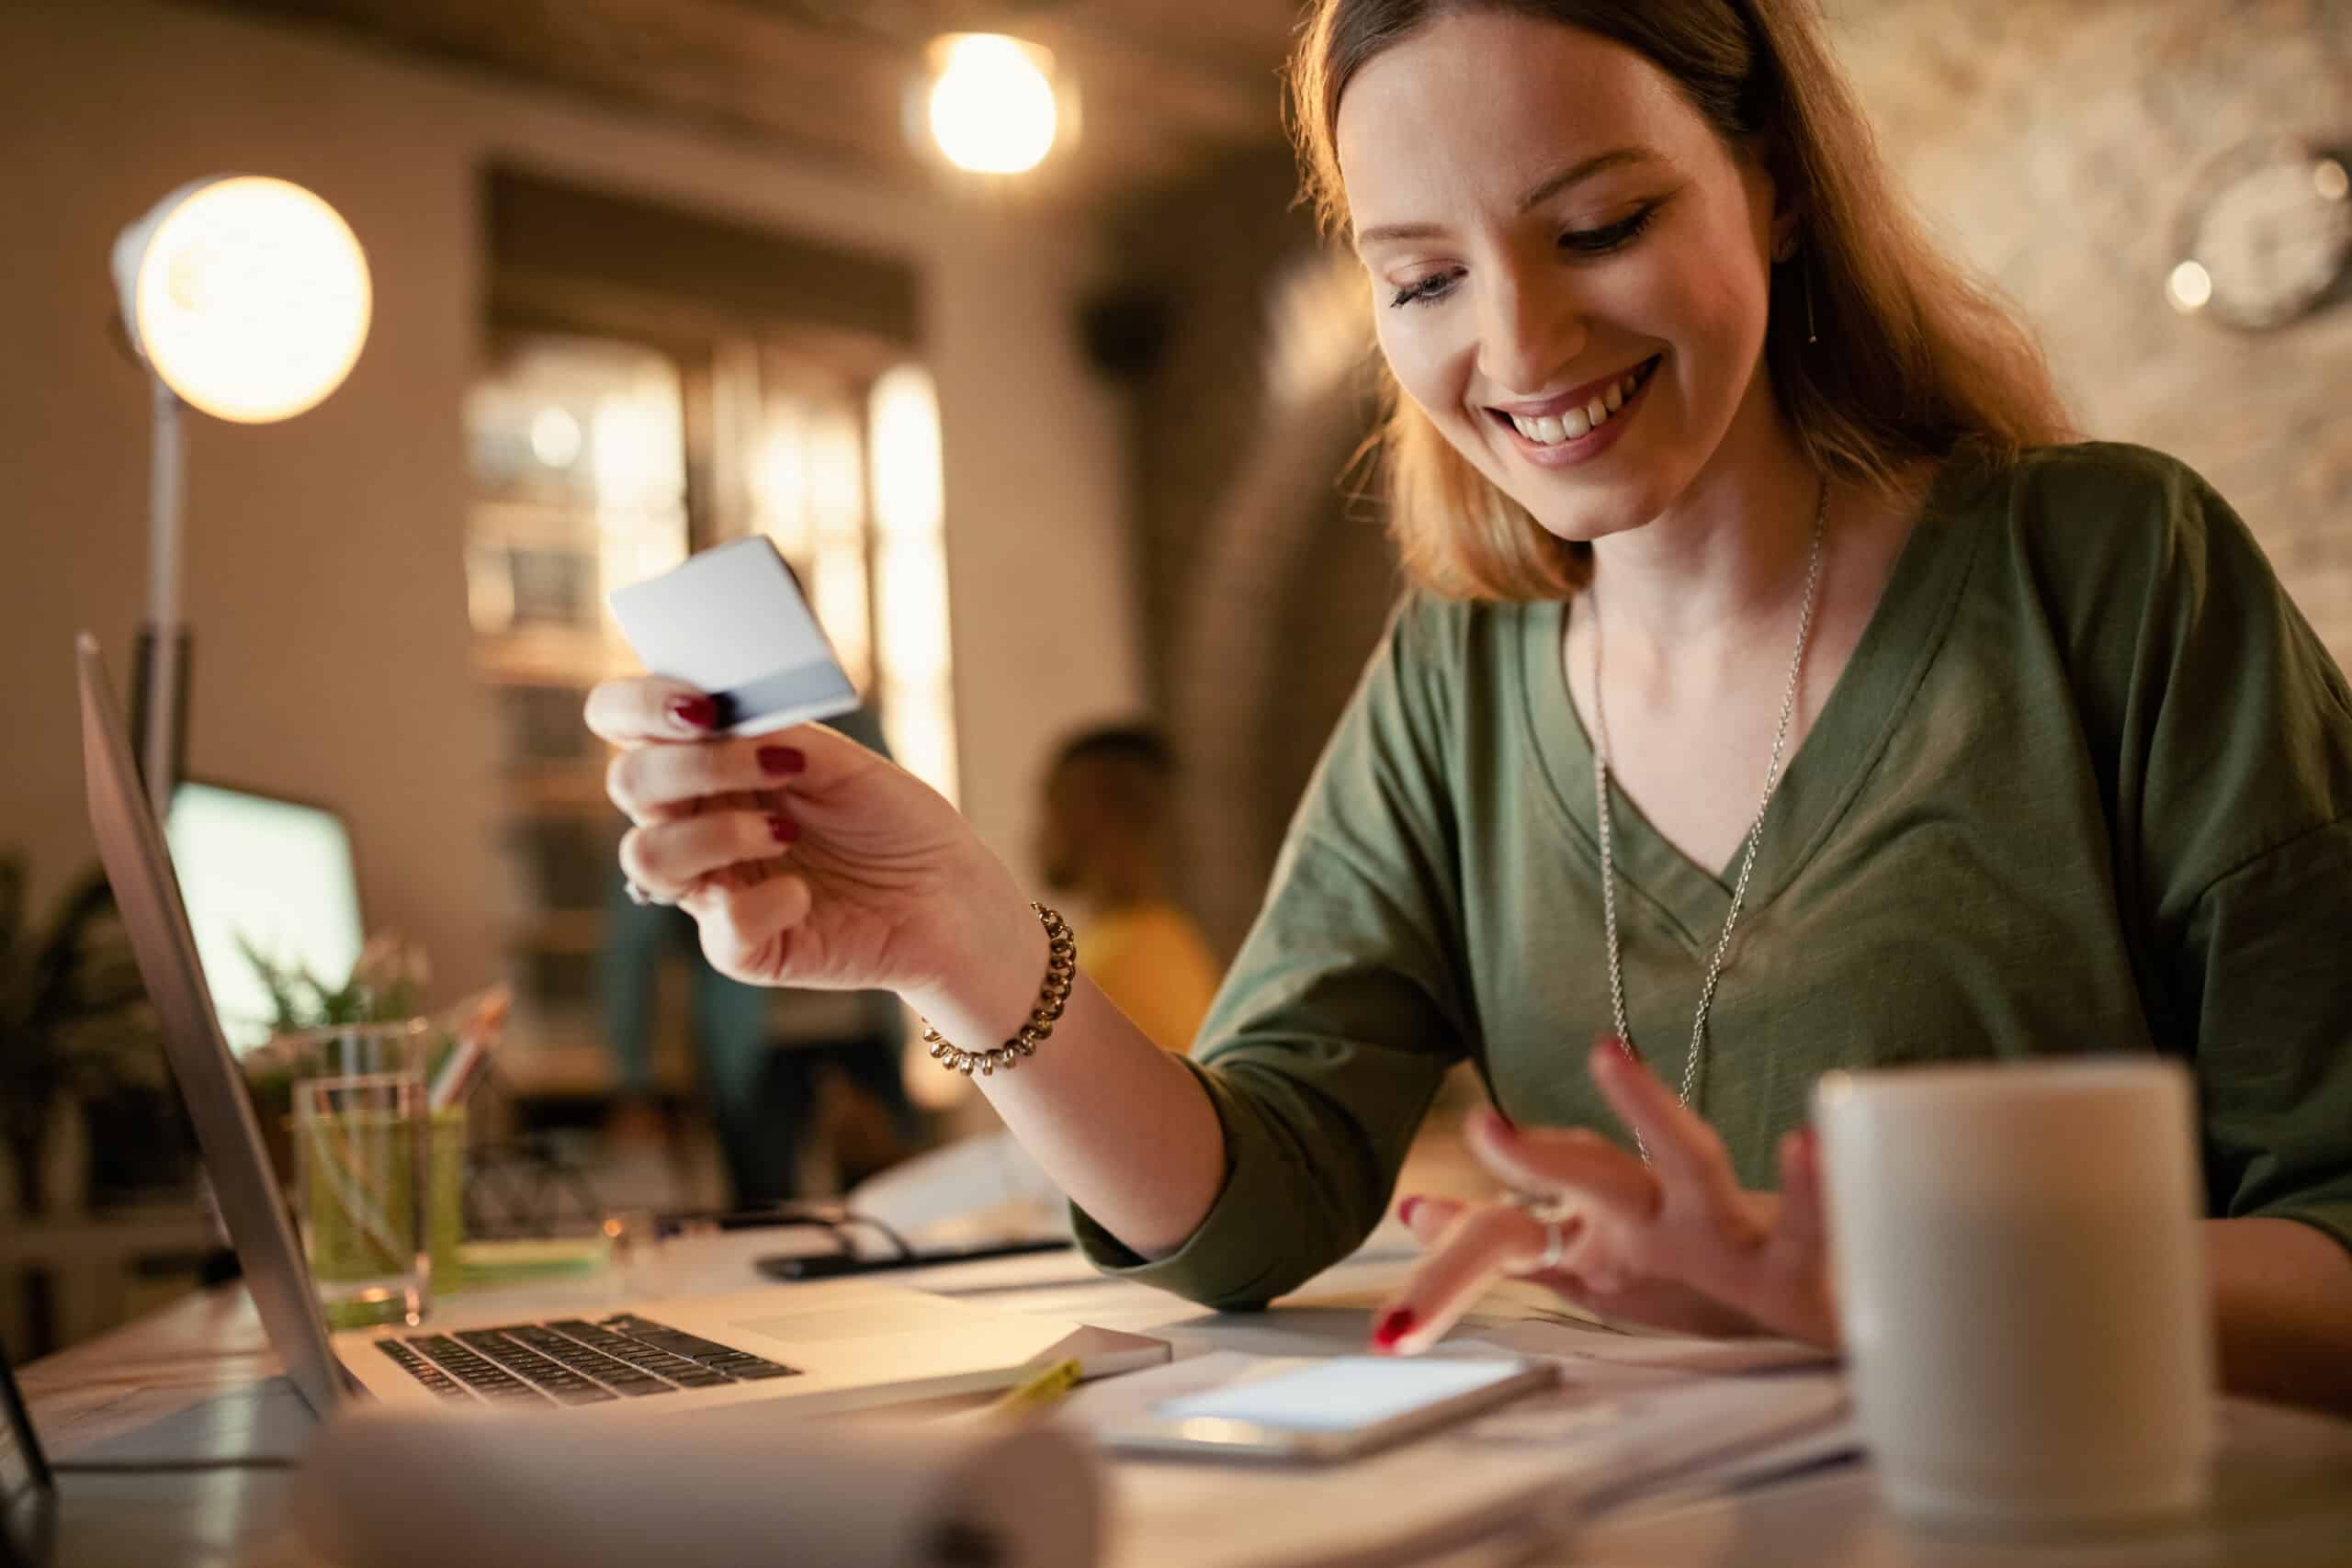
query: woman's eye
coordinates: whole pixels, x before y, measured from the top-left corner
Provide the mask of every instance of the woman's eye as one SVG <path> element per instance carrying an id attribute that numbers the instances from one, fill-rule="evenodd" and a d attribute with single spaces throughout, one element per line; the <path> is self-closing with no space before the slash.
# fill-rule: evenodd
<path id="1" fill-rule="evenodd" d="M 1460 275 L 1456 272 L 1442 272 L 1399 288 L 1394 291 L 1390 303 L 1395 309 L 1409 305 L 1433 303 L 1451 292 Z"/>
<path id="2" fill-rule="evenodd" d="M 1559 244 L 1562 249 L 1578 255 L 1602 254 L 1623 246 L 1640 234 L 1648 225 L 1657 209 L 1654 204 L 1643 208 L 1623 220 L 1599 228 L 1566 231 L 1560 235 Z"/>

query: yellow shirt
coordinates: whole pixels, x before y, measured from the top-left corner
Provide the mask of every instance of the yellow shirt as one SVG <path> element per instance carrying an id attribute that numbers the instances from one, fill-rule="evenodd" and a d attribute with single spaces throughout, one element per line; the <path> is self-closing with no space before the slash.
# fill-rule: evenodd
<path id="1" fill-rule="evenodd" d="M 1079 935 L 1081 966 L 1114 1005 L 1163 1050 L 1181 1053 L 1189 1050 L 1216 991 L 1220 972 L 1195 924 L 1170 904 L 1152 902 L 1107 912 L 1092 919 Z"/>

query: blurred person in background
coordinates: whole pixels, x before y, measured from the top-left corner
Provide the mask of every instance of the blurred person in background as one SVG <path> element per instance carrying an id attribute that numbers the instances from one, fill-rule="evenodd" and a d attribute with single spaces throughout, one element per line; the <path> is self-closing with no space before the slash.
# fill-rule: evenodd
<path id="1" fill-rule="evenodd" d="M 1174 760 L 1162 736 L 1148 727 L 1095 728 L 1070 738 L 1059 750 L 1046 777 L 1037 852 L 1046 886 L 1067 901 L 1062 907 L 1086 953 L 1088 974 L 1123 1013 L 1164 1051 L 1188 1050 L 1215 996 L 1218 968 L 1195 922 L 1170 897 L 1167 890 Z"/>
<path id="2" fill-rule="evenodd" d="M 1376 1348 L 1411 1353 L 1434 1343 L 1498 1271 L 1524 1274 L 1588 1311 L 1668 1328 L 1838 1343 L 1807 1096 L 1825 1070 L 2109 1050 L 2166 1055 L 2195 1074 L 2207 1194 L 2202 1235 L 2222 1377 L 2232 1390 L 2352 1408 L 2352 692 L 2229 505 L 2178 461 L 2143 448 L 2075 442 L 2031 333 L 1928 240 L 1880 158 L 1810 0 L 1315 0 L 1294 58 L 1294 115 L 1313 198 L 1363 265 L 1393 411 L 1384 436 L 1393 529 L 1412 586 L 1307 786 L 1255 924 L 1189 1056 L 1162 1052 L 1085 976 L 1008 867 L 934 791 L 826 730 L 793 732 L 785 873 L 748 888 L 718 873 L 778 858 L 764 819 L 693 804 L 769 782 L 758 753 L 694 724 L 695 694 L 657 680 L 599 686 L 587 721 L 627 750 L 611 782 L 639 827 L 620 848 L 627 874 L 691 910 L 717 965 L 752 984 L 895 987 L 958 1053 L 993 1053 L 975 1083 L 1072 1203 L 1079 1240 L 1099 1266 L 1222 1309 L 1262 1306 L 1348 1255 L 1381 1218 L 1406 1150 L 1451 1064 L 1473 1061 L 1500 1110 L 1471 1120 L 1471 1146 L 1521 1204 L 1406 1197 L 1403 1220 L 1432 1250 L 1374 1324 Z"/>

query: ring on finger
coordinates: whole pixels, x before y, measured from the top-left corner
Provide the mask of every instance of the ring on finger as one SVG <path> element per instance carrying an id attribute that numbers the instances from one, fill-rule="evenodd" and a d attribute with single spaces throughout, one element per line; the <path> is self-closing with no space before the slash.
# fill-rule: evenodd
<path id="1" fill-rule="evenodd" d="M 673 906 L 677 900 L 654 895 L 633 879 L 625 879 L 625 890 L 631 902 L 640 907 L 655 906 L 667 907 Z"/>
<path id="2" fill-rule="evenodd" d="M 1514 1276 L 1528 1276 L 1547 1273 L 1558 1269 L 1563 1260 L 1566 1241 L 1565 1230 L 1565 1215 L 1542 1218 L 1539 1222 L 1544 1239 L 1544 1250 L 1534 1261 L 1509 1267 L 1505 1271 Z"/>

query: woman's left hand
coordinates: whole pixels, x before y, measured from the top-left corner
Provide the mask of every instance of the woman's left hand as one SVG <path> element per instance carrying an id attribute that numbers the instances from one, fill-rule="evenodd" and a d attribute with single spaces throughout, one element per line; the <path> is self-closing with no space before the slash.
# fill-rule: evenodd
<path id="1" fill-rule="evenodd" d="M 1777 1195 L 1739 1189 L 1719 1134 L 1614 1041 L 1603 1040 L 1592 1051 L 1589 1068 L 1604 1099 L 1649 1149 L 1649 1165 L 1591 1131 L 1519 1130 L 1489 1110 L 1472 1117 L 1469 1141 L 1477 1156 L 1510 1190 L 1544 1202 L 1559 1218 L 1562 1244 L 1556 1267 L 1540 1269 L 1549 1240 L 1545 1223 L 1522 1203 L 1464 1204 L 1408 1196 L 1399 1213 L 1431 1252 L 1374 1319 L 1374 1349 L 1411 1354 L 1433 1345 L 1499 1272 L 1530 1277 L 1599 1316 L 1711 1336 L 1774 1335 L 1834 1348 L 1838 1335 L 1827 1269 L 1817 1156 L 1810 1130 L 1789 1134 L 1779 1147 L 1781 1188 Z"/>

